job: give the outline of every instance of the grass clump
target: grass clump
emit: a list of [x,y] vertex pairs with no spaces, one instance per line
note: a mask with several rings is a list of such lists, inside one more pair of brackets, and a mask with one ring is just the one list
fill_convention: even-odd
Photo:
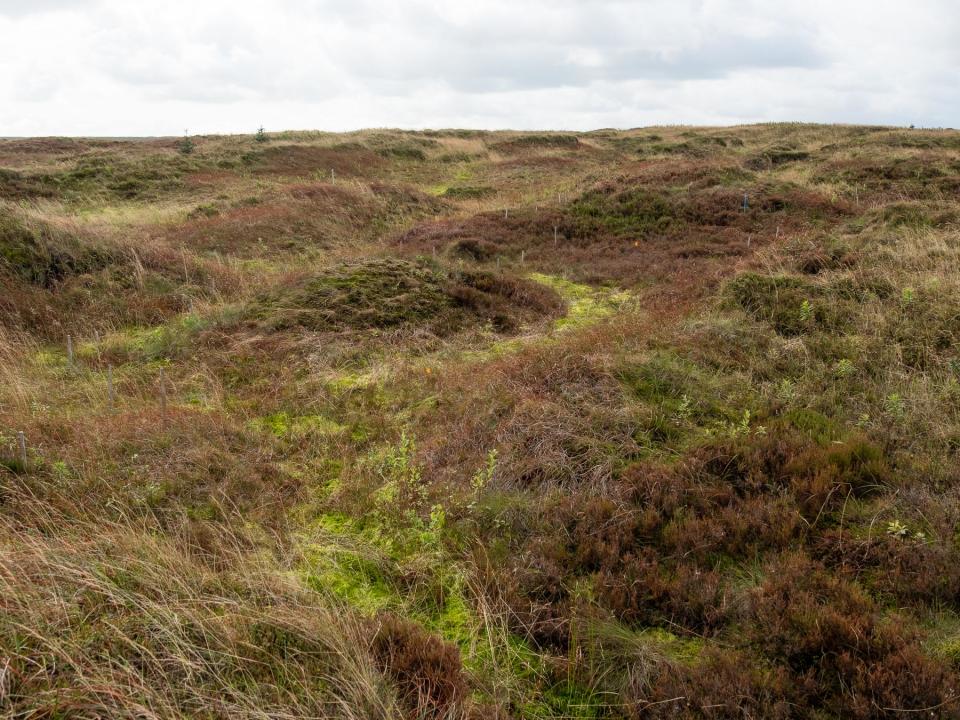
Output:
[[729,291],[737,305],[757,320],[770,323],[779,334],[786,336],[800,335],[813,327],[815,323],[824,321],[827,317],[827,309],[815,301],[821,296],[816,287],[801,278],[792,276],[773,276],[754,273],[744,273],[729,284]]

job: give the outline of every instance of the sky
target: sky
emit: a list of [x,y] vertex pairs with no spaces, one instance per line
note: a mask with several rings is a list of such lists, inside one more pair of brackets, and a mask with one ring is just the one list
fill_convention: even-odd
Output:
[[84,135],[133,136],[254,132],[261,124],[269,131],[292,129],[346,130],[375,127],[587,130],[669,124],[720,125],[774,121],[836,122],[937,127],[960,127],[960,2],[951,0],[409,0],[0,0],[0,136]]

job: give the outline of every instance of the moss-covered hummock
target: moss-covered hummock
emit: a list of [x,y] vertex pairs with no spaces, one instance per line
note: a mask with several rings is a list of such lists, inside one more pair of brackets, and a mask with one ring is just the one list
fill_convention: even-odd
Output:
[[250,304],[248,312],[251,318],[271,329],[298,327],[316,331],[388,329],[404,326],[421,326],[440,334],[452,332],[471,322],[490,322],[499,330],[515,330],[522,322],[542,315],[555,316],[563,309],[563,302],[554,291],[537,283],[520,278],[477,271],[449,271],[435,265],[398,259],[385,258],[340,265],[286,287],[265,294]]
[[32,284],[48,286],[70,275],[80,274],[104,267],[111,261],[110,254],[104,250],[85,245],[76,237],[48,223],[28,219],[10,209],[0,207],[0,273],[13,275]]

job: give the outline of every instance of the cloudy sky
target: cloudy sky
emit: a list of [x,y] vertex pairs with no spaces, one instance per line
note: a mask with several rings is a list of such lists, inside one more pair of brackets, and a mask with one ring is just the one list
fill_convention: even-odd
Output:
[[720,124],[778,120],[960,126],[960,4],[953,0],[274,0],[0,0],[0,135],[166,135],[183,133],[250,132],[262,124],[269,130],[312,128],[338,130],[366,127],[599,128],[671,123]]

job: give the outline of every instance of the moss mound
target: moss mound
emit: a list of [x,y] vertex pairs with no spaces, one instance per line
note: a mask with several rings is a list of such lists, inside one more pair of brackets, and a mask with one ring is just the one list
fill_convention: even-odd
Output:
[[746,166],[752,170],[761,170],[768,169],[791,163],[800,162],[810,159],[810,153],[798,149],[789,145],[774,145],[753,156],[746,161]]
[[496,190],[492,187],[488,186],[462,186],[458,187],[449,187],[443,193],[443,197],[454,200],[477,199],[481,199],[491,197],[496,194]]
[[32,284],[48,287],[70,275],[81,274],[104,267],[111,262],[110,254],[104,250],[86,246],[75,236],[48,223],[28,219],[9,209],[0,207],[0,274],[12,275]]
[[404,326],[422,326],[438,334],[449,334],[470,323],[489,322],[500,331],[515,331],[523,322],[562,314],[564,302],[553,290],[522,278],[475,271],[467,272],[445,270],[435,265],[398,259],[385,258],[341,265],[262,296],[250,305],[249,316],[271,330],[296,327],[319,331],[386,329]]
[[579,235],[587,235],[604,232],[619,236],[642,236],[664,232],[679,219],[677,210],[665,195],[642,188],[630,187],[626,188],[611,185],[584,193],[569,208],[568,213]]
[[491,144],[492,149],[503,152],[517,152],[526,150],[545,149],[576,150],[580,148],[581,144],[577,136],[564,134],[530,134]]

